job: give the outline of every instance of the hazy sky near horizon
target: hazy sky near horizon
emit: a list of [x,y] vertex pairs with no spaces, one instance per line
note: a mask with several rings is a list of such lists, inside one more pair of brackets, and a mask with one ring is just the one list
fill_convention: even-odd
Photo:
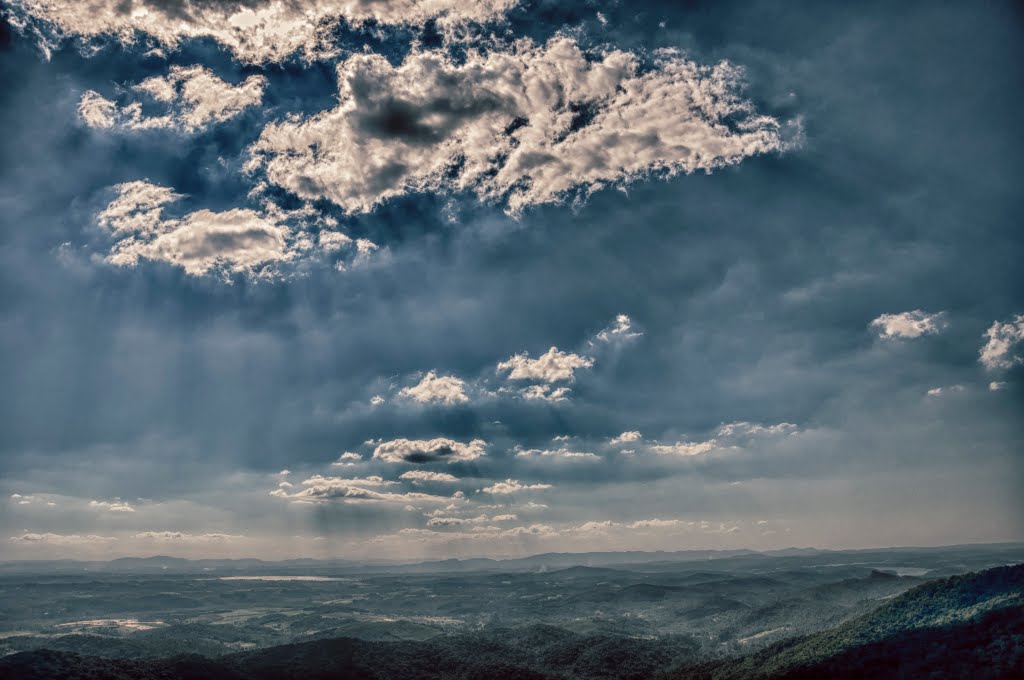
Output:
[[554,2],[522,0],[9,0],[0,5],[0,283],[0,559],[166,554],[199,557],[397,557],[508,556],[556,550],[831,547],[1024,540],[1024,192],[1024,132],[1020,126],[1024,17],[1015,3]]

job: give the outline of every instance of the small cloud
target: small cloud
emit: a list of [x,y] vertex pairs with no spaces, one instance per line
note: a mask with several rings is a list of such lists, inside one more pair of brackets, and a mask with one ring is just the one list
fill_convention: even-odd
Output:
[[403,388],[398,395],[422,404],[433,403],[452,405],[464,403],[469,401],[464,389],[465,385],[464,381],[454,376],[439,376],[431,369],[416,386]]
[[[228,120],[242,113],[246,108],[261,103],[267,79],[260,75],[253,75],[236,86],[219,78],[206,67],[197,66],[173,66],[165,76],[153,76],[133,86],[128,90],[136,101],[121,106],[92,90],[84,92],[80,100],[78,109],[81,119],[90,127],[104,129],[122,128],[130,130],[175,129],[188,133],[199,131],[213,124]],[[160,115],[145,115],[142,110],[144,100],[162,107],[163,111]]]
[[352,466],[360,462],[363,458],[362,454],[346,451],[340,455],[337,461],[331,463],[332,467]]
[[795,424],[784,422],[771,425],[764,425],[743,421],[738,421],[721,425],[718,430],[719,436],[736,438],[741,437],[769,437],[785,435],[796,433],[798,429]]
[[643,438],[639,431],[626,431],[609,440],[609,446],[615,446],[639,441]]
[[532,360],[527,353],[515,355],[497,365],[497,373],[508,371],[508,378],[512,380],[537,380],[549,383],[561,381],[573,381],[575,377],[575,370],[593,367],[593,360],[573,353],[562,352],[553,346],[545,353]]
[[927,391],[927,396],[936,397],[947,394],[965,391],[965,386],[957,384],[949,386],[932,388]]
[[988,389],[991,391],[999,391],[1005,388],[1007,384],[1005,381],[993,381],[989,383]]
[[384,404],[385,400],[382,396],[378,395],[374,395],[369,402],[372,406],[376,407]]
[[98,509],[119,513],[134,513],[135,509],[130,505],[117,499],[113,501],[99,501],[93,500],[89,502],[89,508]]
[[986,342],[979,352],[979,360],[988,370],[1007,369],[1024,362],[1024,356],[1015,352],[1016,348],[1024,339],[1024,314],[1018,314],[1008,322],[1002,323],[996,320],[985,333]]
[[402,438],[379,443],[374,450],[373,457],[386,462],[397,463],[405,462],[414,463],[423,463],[445,461],[449,463],[463,461],[476,460],[484,455],[487,443],[479,438],[465,443],[446,438],[437,438],[429,440],[412,440]]
[[232,540],[244,538],[243,536],[220,533],[214,533],[192,534],[175,531],[146,531],[133,535],[136,539],[159,542],[180,543],[196,543],[227,542]]
[[453,475],[447,473],[418,470],[411,470],[400,475],[399,479],[409,480],[415,483],[431,482],[446,483],[458,482],[460,480]]
[[684,457],[688,457],[699,456],[710,452],[716,449],[718,445],[715,439],[699,442],[687,442],[681,441],[675,444],[667,445],[654,445],[650,447],[652,452],[662,455],[670,455]]
[[911,311],[893,314],[882,314],[868,325],[879,331],[879,337],[886,339],[893,339],[900,338],[911,339],[940,332],[945,326],[945,314],[942,312],[930,314],[920,310]]
[[595,337],[595,341],[611,344],[622,344],[641,337],[644,334],[634,329],[633,323],[629,316],[622,314],[616,316],[613,324],[599,332]]
[[578,459],[597,460],[600,458],[593,453],[573,451],[566,448],[552,449],[530,449],[524,450],[518,447],[517,448],[516,458],[542,458],[565,459]]
[[532,385],[522,389],[519,393],[522,398],[528,400],[541,400],[551,402],[556,402],[567,401],[570,393],[571,395],[571,389],[567,387],[562,387],[554,388],[550,385]]
[[483,488],[482,492],[494,495],[508,495],[524,491],[539,490],[545,490],[553,487],[548,484],[522,484],[517,480],[507,479],[503,482],[498,482],[490,486]]
[[10,537],[10,541],[22,544],[37,544],[70,545],[104,543],[113,542],[117,540],[115,537],[111,537],[96,535],[89,535],[44,533],[25,533],[19,536]]

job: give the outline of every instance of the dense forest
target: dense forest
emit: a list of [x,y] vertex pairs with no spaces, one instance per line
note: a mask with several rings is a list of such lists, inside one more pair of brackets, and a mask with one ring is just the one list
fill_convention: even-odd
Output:
[[285,645],[211,659],[194,655],[163,659],[114,659],[45,650],[19,653],[0,659],[0,677],[15,679],[67,678],[154,680],[182,678],[299,678],[306,680],[321,678],[383,679],[420,678],[463,680],[514,678],[589,678],[605,680],[663,679],[832,678],[1009,678],[1024,675],[1024,564],[931,581],[915,587],[873,611],[820,633],[789,639],[744,656],[697,660],[698,645],[684,636],[667,636],[648,639],[609,634],[583,635],[547,625],[487,629],[475,633],[441,636],[424,641],[385,642],[340,638]]

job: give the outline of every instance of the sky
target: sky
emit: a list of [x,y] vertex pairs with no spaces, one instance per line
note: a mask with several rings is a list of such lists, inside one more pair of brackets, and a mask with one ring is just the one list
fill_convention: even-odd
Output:
[[1016,3],[564,2],[525,0],[5,0],[0,9],[0,453],[0,559],[83,558],[165,554],[195,557],[422,559],[580,551],[927,545],[1024,540],[1024,193],[1022,12]]

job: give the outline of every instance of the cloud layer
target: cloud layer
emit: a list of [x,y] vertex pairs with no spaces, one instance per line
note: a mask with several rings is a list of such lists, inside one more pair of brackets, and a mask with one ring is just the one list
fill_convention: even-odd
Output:
[[380,54],[357,54],[338,64],[339,106],[312,117],[269,125],[252,148],[251,170],[263,170],[270,182],[306,200],[327,199],[354,213],[366,213],[390,198],[417,191],[471,191],[483,200],[505,202],[510,213],[517,214],[529,206],[558,202],[608,186],[622,186],[653,173],[665,176],[711,170],[737,163],[746,157],[785,148],[781,122],[758,112],[740,94],[743,70],[726,62],[705,67],[671,52],[661,53],[650,70],[643,68],[637,55],[619,50],[589,55],[570,37],[557,37],[542,45],[520,40],[511,51],[469,52],[464,62],[455,62],[440,51],[413,51],[396,67]]
[[160,107],[161,113],[149,115],[143,114],[143,102],[136,100],[122,107],[91,89],[82,94],[79,105],[79,115],[89,127],[108,129],[118,127],[135,130],[167,128],[176,128],[186,132],[194,132],[212,124],[232,119],[248,107],[257,105],[261,102],[267,78],[257,75],[251,76],[238,85],[232,85],[219,78],[208,69],[201,66],[172,66],[167,76],[153,76],[130,88],[133,94]]
[[211,38],[233,52],[239,60],[247,62],[280,61],[296,53],[307,59],[327,58],[337,53],[331,33],[342,20],[357,25],[373,22],[386,25],[421,25],[431,18],[448,27],[467,22],[483,22],[497,19],[517,3],[513,0],[306,0],[268,0],[260,3],[242,0],[57,0],[15,0],[16,19],[34,18],[54,26],[60,34],[92,38],[109,36],[126,44],[132,44],[139,35],[146,36],[164,48],[175,49],[184,39]]

